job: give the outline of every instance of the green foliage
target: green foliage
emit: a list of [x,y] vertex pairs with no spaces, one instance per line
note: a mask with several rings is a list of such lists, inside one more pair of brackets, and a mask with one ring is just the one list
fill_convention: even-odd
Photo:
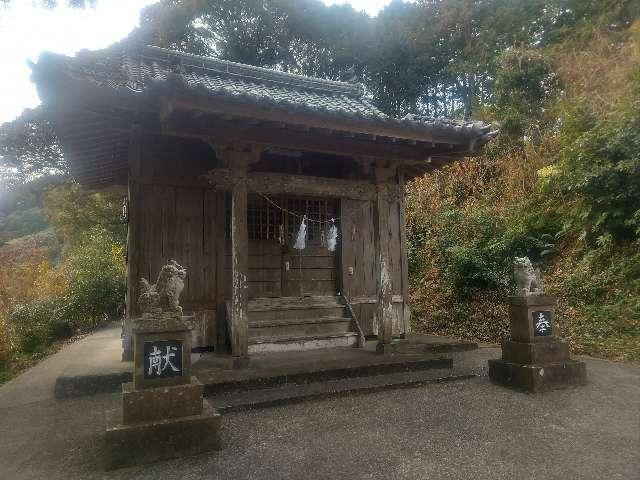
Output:
[[594,118],[573,106],[568,108],[560,134],[561,150],[554,181],[545,185],[545,191],[573,200],[562,205],[558,209],[565,217],[564,230],[575,232],[590,245],[603,245],[609,242],[631,241],[640,238],[640,110],[640,75],[636,74],[630,81],[630,90],[625,107],[620,114],[612,118]]
[[85,328],[92,327],[105,317],[117,315],[122,308],[125,294],[125,272],[124,249],[123,244],[114,238],[113,234],[102,228],[94,227],[85,233],[71,250],[65,263],[65,271],[68,278],[69,287],[63,315],[75,325]]
[[58,236],[69,246],[74,246],[83,241],[87,233],[97,226],[105,230],[120,244],[124,244],[126,240],[126,225],[122,219],[122,198],[115,195],[110,195],[103,193],[86,193],[78,184],[68,183],[48,190],[45,194],[44,201],[44,206],[49,222]]
[[20,352],[32,353],[47,346],[56,340],[70,337],[74,332],[73,326],[62,317],[61,312],[63,305],[60,298],[45,298],[26,304],[19,304],[9,313],[8,320],[10,335],[14,341],[14,349]]
[[13,306],[8,313],[6,323],[13,342],[13,351],[30,353],[44,349],[56,340],[67,338],[76,332],[90,330],[106,318],[117,315],[122,310],[125,288],[125,276],[124,249],[105,229],[95,228],[85,233],[68,253],[64,263],[64,271],[68,286],[62,295],[40,298]]
[[[17,365],[28,365],[30,359],[46,353],[54,342],[71,336],[80,331],[87,331],[106,319],[122,313],[125,290],[124,242],[126,235],[126,226],[121,219],[121,199],[117,196],[84,192],[75,184],[52,185],[45,177],[17,188],[8,209],[13,209],[8,218],[21,217],[32,209],[42,211],[42,202],[49,222],[57,237],[57,241],[41,241],[54,236],[49,228],[49,235],[43,236],[45,232],[12,240],[0,250],[3,267],[0,277],[0,360],[10,372],[14,372]],[[17,224],[23,228],[29,225],[23,218]],[[64,246],[59,255],[59,242]],[[55,260],[57,265],[51,265],[50,260]]]
[[557,81],[549,63],[540,50],[526,49],[511,49],[504,52],[500,58],[500,65],[494,87],[494,100],[493,109],[500,124],[502,135],[514,140],[521,140],[527,131],[541,128],[540,122],[544,114],[544,108],[553,98],[558,88]]

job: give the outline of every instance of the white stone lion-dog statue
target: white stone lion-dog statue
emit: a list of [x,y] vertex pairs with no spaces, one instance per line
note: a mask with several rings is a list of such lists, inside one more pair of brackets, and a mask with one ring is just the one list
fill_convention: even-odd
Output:
[[540,272],[538,268],[534,268],[529,258],[527,257],[516,257],[513,262],[514,270],[514,275],[517,286],[517,293],[524,296],[539,295],[543,294]]
[[169,263],[162,267],[155,284],[150,284],[144,277],[140,281],[140,294],[138,298],[138,305],[142,314],[158,314],[164,312],[170,312],[178,315],[182,315],[182,309],[179,304],[180,295],[184,287],[184,280],[186,276],[186,270],[174,260],[170,260]]

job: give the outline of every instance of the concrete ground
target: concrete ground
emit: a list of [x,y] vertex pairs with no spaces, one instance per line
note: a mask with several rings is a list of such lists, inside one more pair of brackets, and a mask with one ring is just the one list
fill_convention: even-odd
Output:
[[[279,407],[228,414],[223,417],[222,451],[108,473],[101,469],[104,411],[115,399],[109,394],[62,400],[53,399],[53,384],[61,372],[73,370],[72,364],[90,360],[77,357],[79,346],[72,345],[0,388],[0,479],[199,479],[204,478],[237,479],[394,478],[409,479],[629,479],[640,478],[640,367],[587,358],[589,386],[535,395],[521,393],[492,385],[485,376],[463,381],[315,401]],[[455,361],[480,373],[485,372],[486,358],[499,357],[498,349],[482,348],[476,351],[455,354]],[[99,339],[93,338],[95,349],[100,350]]]

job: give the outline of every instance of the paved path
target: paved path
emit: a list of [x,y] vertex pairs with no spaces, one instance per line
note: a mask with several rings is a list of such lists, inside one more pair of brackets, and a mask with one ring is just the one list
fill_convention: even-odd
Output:
[[[223,451],[149,466],[105,473],[101,470],[101,433],[104,426],[104,410],[115,400],[110,394],[63,400],[53,400],[53,383],[57,375],[72,368],[84,347],[72,345],[0,388],[0,478],[9,480],[34,479],[248,479],[323,479],[327,478],[386,479],[637,479],[640,466],[640,367],[586,358],[590,384],[586,387],[529,395],[494,386],[485,378],[319,401],[226,415],[223,419]],[[498,355],[495,349],[484,349],[457,355],[458,361],[481,372],[487,357]],[[102,346],[98,336],[89,339],[97,350]]]
[[67,345],[55,354],[48,357],[25,373],[13,379],[0,387],[0,409],[53,399],[55,382],[57,378],[64,375],[73,376],[80,372],[84,375],[90,375],[94,373],[115,373],[131,370],[131,364],[120,362],[121,356],[120,322],[113,322],[74,343]]

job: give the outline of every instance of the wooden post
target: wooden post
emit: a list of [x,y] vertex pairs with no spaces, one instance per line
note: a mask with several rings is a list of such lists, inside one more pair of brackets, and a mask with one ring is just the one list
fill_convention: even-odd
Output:
[[377,350],[385,354],[392,339],[393,315],[392,292],[392,284],[389,261],[389,221],[388,180],[392,174],[392,170],[387,168],[375,168],[376,184],[376,193],[374,213],[374,224],[376,287],[377,304],[376,315],[378,326],[378,341]]
[[127,361],[133,360],[133,345],[131,327],[131,320],[136,314],[136,302],[137,284],[139,280],[140,229],[140,188],[139,179],[141,172],[142,141],[139,125],[132,125],[129,142],[128,157],[129,168],[128,175],[127,217],[127,249],[126,253],[127,263],[127,282],[125,314],[122,336],[122,345],[123,349],[122,360]]
[[231,311],[231,340],[232,356],[241,357],[248,355],[248,315],[247,311],[248,297],[248,284],[247,280],[248,270],[248,242],[247,219],[247,201],[246,168],[242,169],[237,166],[233,169],[236,174],[236,182],[232,189],[231,200],[231,237],[232,259],[232,288]]
[[231,340],[231,352],[233,357],[248,357],[248,241],[247,218],[247,171],[250,164],[260,159],[260,150],[250,146],[233,146],[217,147],[216,153],[227,165],[231,172],[232,177],[231,202],[231,236],[232,288],[229,323]]
[[401,274],[402,312],[403,336],[410,333],[410,316],[409,297],[408,274],[407,242],[406,233],[405,193],[405,181],[403,169],[399,167],[398,176],[398,182],[400,194],[399,203],[400,233],[401,255]]

